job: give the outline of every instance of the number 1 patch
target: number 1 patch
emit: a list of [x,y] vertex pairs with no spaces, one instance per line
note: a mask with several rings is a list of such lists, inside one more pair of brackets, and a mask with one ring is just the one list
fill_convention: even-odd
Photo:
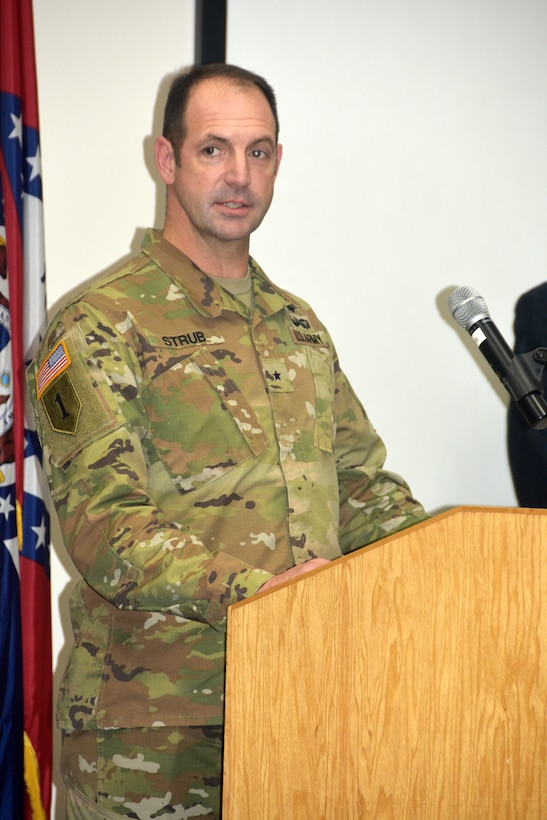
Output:
[[66,371],[57,376],[55,380],[43,393],[41,397],[42,406],[53,430],[60,433],[74,435],[76,430],[82,407],[82,403],[77,394],[69,375]]

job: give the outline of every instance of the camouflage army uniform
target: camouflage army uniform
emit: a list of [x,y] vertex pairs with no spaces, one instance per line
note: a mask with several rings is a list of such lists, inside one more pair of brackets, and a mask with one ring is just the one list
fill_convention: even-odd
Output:
[[58,720],[64,730],[221,725],[222,719],[226,612],[231,604],[254,594],[271,576],[316,556],[332,559],[427,517],[402,480],[382,469],[386,451],[343,374],[328,332],[305,302],[275,287],[251,259],[254,305],[252,316],[240,300],[218,286],[155,231],[147,233],[141,253],[117,272],[92,285],[56,317],[28,377],[49,472],[51,489],[67,548],[83,578],[70,599],[75,642],[59,693]]

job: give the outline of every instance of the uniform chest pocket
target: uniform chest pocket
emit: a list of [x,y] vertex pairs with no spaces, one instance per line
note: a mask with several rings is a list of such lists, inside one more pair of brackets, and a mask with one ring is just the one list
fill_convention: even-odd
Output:
[[285,359],[268,357],[264,372],[275,417],[276,431],[282,450],[288,450],[296,460],[307,460],[313,448],[329,453],[333,453],[334,431],[334,415],[333,411],[334,389],[334,376],[332,359],[328,350],[324,348],[320,350],[303,345]]
[[208,349],[200,348],[191,355],[165,371],[149,385],[146,403],[149,409],[150,439],[156,452],[168,468],[174,481],[182,492],[188,491],[222,475],[248,458],[263,451],[270,443],[251,405],[221,359]]

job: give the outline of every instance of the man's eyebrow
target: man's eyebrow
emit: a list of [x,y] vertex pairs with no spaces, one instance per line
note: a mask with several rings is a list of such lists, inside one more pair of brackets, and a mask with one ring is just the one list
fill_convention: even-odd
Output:
[[[204,144],[211,142],[219,142],[227,145],[231,143],[231,139],[216,133],[211,132],[204,135],[200,142]],[[275,148],[276,144],[274,139],[267,133],[251,141],[250,145],[268,144],[271,148]]]
[[263,143],[267,143],[270,147],[275,148],[276,144],[274,139],[269,135],[265,135],[253,141],[251,144],[256,145]]
[[220,135],[211,132],[204,135],[201,142],[212,142],[210,141],[225,143],[229,143],[229,139]]

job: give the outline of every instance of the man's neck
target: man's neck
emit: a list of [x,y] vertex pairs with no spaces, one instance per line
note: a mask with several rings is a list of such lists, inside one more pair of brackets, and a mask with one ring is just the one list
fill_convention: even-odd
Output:
[[178,231],[166,220],[162,234],[165,239],[191,259],[202,271],[213,276],[228,278],[242,278],[247,274],[249,253],[249,238],[230,241],[216,240],[212,238],[206,240],[200,237],[187,236],[185,232]]

